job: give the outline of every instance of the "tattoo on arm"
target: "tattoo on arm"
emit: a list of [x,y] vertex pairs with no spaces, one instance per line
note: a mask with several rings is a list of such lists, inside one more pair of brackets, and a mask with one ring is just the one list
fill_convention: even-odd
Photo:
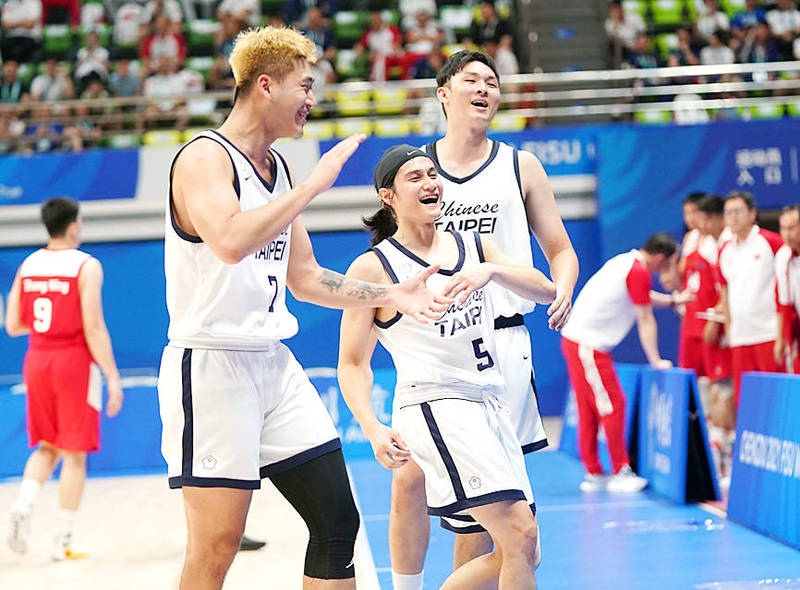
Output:
[[350,297],[363,300],[375,299],[386,296],[387,289],[376,284],[352,279],[345,277],[345,276],[327,269],[323,269],[320,275],[320,283],[327,287],[330,292],[343,294]]

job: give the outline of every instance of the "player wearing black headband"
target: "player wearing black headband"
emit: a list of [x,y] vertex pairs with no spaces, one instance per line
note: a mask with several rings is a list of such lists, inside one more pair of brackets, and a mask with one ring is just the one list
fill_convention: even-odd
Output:
[[[375,186],[383,208],[364,222],[373,232],[373,248],[354,261],[347,273],[348,278],[387,284],[398,283],[430,266],[441,268],[427,279],[429,289],[456,300],[438,320],[424,325],[412,321],[391,305],[344,311],[340,332],[339,381],[345,400],[370,441],[377,460],[388,469],[400,468],[412,459],[424,471],[428,514],[452,518],[473,517],[475,530],[488,530],[498,551],[480,557],[455,571],[441,588],[462,589],[490,586],[516,589],[535,588],[534,570],[539,559],[538,536],[533,499],[521,447],[503,397],[505,385],[495,363],[493,311],[485,286],[492,280],[528,300],[547,304],[555,298],[555,285],[540,272],[505,255],[493,241],[475,232],[438,231],[435,224],[442,212],[442,184],[433,161],[424,151],[406,144],[387,149],[375,168]],[[379,423],[370,404],[372,377],[370,362],[377,339],[391,353],[397,372],[393,428]]]

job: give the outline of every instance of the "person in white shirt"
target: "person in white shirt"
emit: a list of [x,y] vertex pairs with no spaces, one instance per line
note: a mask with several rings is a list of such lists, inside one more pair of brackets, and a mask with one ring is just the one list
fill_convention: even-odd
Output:
[[42,5],[40,0],[7,0],[3,6],[0,21],[2,28],[2,41],[0,41],[0,51],[3,61],[8,61],[12,60],[21,63],[32,61],[37,61],[41,47],[42,31]]
[[104,81],[108,80],[109,69],[110,65],[109,59],[110,55],[108,49],[99,45],[100,39],[99,34],[93,30],[88,33],[86,40],[86,46],[80,48],[77,53],[74,76],[76,80],[82,84],[86,82],[91,75],[99,78]]
[[260,25],[261,17],[261,6],[259,0],[223,0],[220,4],[217,10],[217,18],[221,22],[229,18],[235,19],[241,28],[249,27],[256,27]]
[[777,5],[775,9],[769,10],[766,14],[766,21],[770,28],[778,43],[781,54],[783,58],[788,60],[792,59],[792,53],[793,49],[792,45],[795,38],[800,35],[800,11],[795,8],[792,0],[777,0]]
[[73,98],[75,94],[74,87],[63,65],[57,63],[55,59],[48,59],[45,63],[45,68],[43,72],[35,77],[31,84],[30,94],[32,100],[55,101]]
[[709,35],[709,45],[701,49],[699,58],[702,65],[714,65],[731,64],[735,63],[735,54],[724,42],[727,38],[727,33],[719,30],[716,30]]
[[605,30],[610,42],[621,45],[624,48],[632,48],[634,42],[638,34],[646,32],[647,27],[643,19],[639,14],[632,12],[626,13],[623,9],[621,2],[616,1],[609,4],[609,15],[605,22]]
[[696,28],[699,37],[708,42],[712,34],[716,31],[730,31],[730,22],[726,13],[720,10],[718,5],[717,0],[704,0],[705,8],[704,14],[697,19]]
[[800,222],[800,205],[793,204],[785,207],[782,211],[779,218],[780,235],[785,244],[778,251],[775,258],[778,293],[778,330],[774,350],[775,361],[791,373],[800,375]]
[[[618,345],[636,322],[640,342],[648,361],[654,369],[672,368],[672,362],[661,357],[657,337],[657,326],[652,307],[673,307],[688,300],[689,296],[660,293],[652,290],[652,273],[669,274],[678,262],[678,245],[668,233],[658,233],[651,236],[641,248],[617,255],[605,263],[586,283],[577,298],[570,317],[562,331],[562,348],[577,405],[580,455],[587,473],[580,487],[583,492],[609,491],[616,492],[636,492],[646,487],[647,481],[632,472],[624,437],[625,411],[625,395],[618,381],[610,350]],[[612,478],[607,477],[599,460],[597,436],[600,425],[604,428],[614,471]]]

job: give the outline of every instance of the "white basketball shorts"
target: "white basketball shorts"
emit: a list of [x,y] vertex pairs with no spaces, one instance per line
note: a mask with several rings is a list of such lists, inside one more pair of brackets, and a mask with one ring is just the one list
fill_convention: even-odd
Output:
[[494,395],[486,394],[483,402],[448,398],[403,407],[394,413],[393,424],[408,445],[414,460],[424,471],[428,514],[442,516],[442,526],[456,532],[476,532],[483,529],[467,514],[466,509],[507,500],[523,500],[533,506],[533,495],[526,471],[524,458],[505,403]]
[[317,392],[288,348],[277,342],[269,351],[240,351],[180,348],[167,346],[163,353],[158,383],[159,401],[162,424],[162,453],[168,465],[169,485],[173,489],[185,486],[260,489],[260,479],[283,472],[342,447],[336,429]]
[[[506,391],[503,396],[510,402],[512,420],[524,454],[547,447],[548,443],[540,414],[532,366],[531,342],[529,333],[524,324],[519,324],[494,330],[498,369],[506,382]],[[510,320],[518,318],[521,322],[522,316],[516,316]]]

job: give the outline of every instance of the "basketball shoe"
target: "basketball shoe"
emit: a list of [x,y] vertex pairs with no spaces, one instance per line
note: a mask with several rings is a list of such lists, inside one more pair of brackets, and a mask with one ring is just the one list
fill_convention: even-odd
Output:
[[28,540],[30,529],[30,513],[13,509],[10,516],[10,527],[9,531],[8,544],[11,550],[17,553],[26,553],[28,548]]
[[647,480],[635,474],[629,465],[625,465],[614,475],[610,477],[606,488],[609,492],[628,493],[638,492],[645,488],[648,484]]
[[70,532],[65,534],[56,535],[52,558],[55,561],[79,559],[88,557],[88,553],[84,550],[76,548],[73,544],[72,534]]
[[608,477],[603,474],[598,475],[589,473],[587,473],[579,486],[580,491],[587,493],[604,491],[607,485]]

